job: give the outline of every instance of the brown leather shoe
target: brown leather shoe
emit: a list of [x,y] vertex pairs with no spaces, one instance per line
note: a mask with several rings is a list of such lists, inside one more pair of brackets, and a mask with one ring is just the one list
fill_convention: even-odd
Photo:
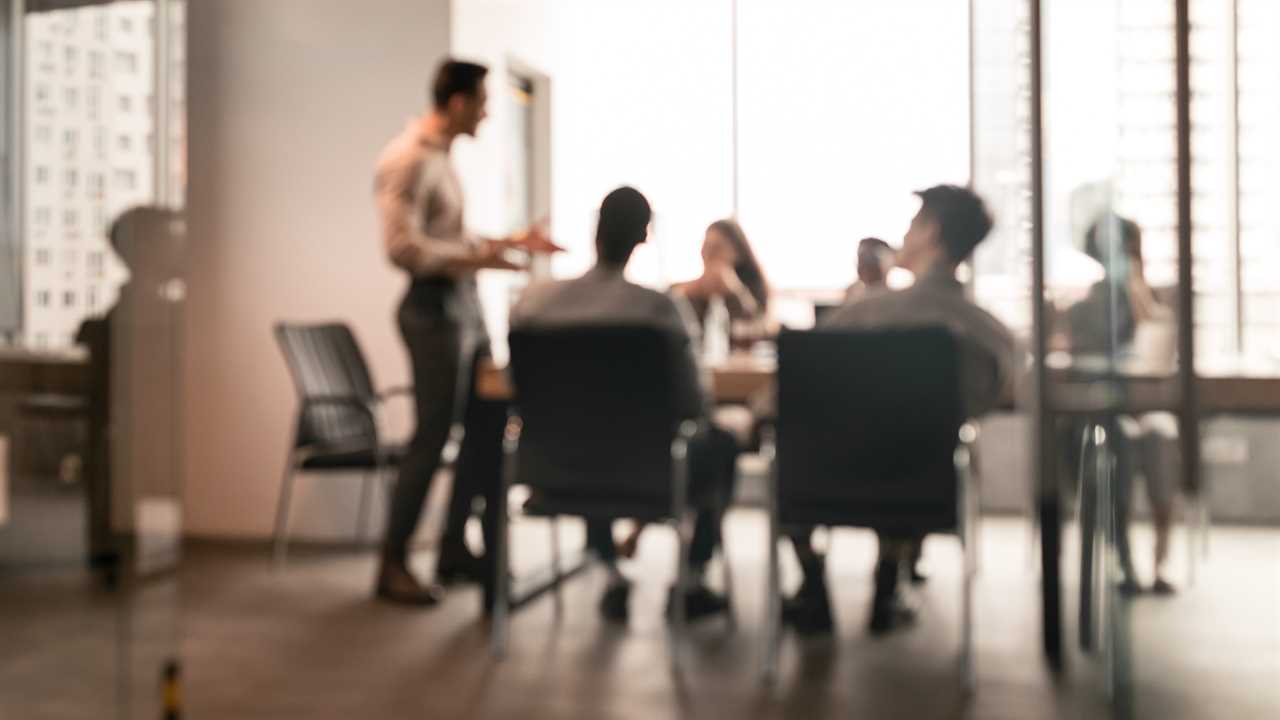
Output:
[[443,599],[443,591],[437,584],[422,585],[404,565],[391,562],[384,562],[378,576],[375,594],[378,598],[395,603],[419,606],[434,606]]

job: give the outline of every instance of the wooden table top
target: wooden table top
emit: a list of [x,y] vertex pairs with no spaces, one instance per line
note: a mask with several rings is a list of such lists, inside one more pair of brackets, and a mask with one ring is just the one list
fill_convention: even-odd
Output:
[[[1202,363],[1197,383],[1201,412],[1205,414],[1280,414],[1280,369],[1220,361]],[[1177,375],[1145,373],[1126,373],[1110,382],[1073,376],[1069,369],[1059,368],[1051,373],[1055,405],[1068,409],[1116,402],[1131,412],[1176,408]],[[756,393],[768,387],[776,373],[776,360],[746,354],[737,354],[710,368],[714,399],[721,404],[745,403]],[[514,395],[507,373],[488,360],[478,370],[477,391],[480,396],[490,399],[510,399]],[[1011,396],[1000,404],[1005,411],[1016,410],[1021,404]],[[1115,393],[1123,391],[1127,397],[1116,399]]]
[[0,392],[35,393],[82,393],[88,391],[89,379],[89,354],[84,348],[78,347],[51,350],[9,346],[0,348]]

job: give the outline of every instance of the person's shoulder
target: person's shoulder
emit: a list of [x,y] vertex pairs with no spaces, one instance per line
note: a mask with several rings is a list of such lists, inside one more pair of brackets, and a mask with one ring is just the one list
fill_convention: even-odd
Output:
[[835,328],[855,326],[882,319],[887,309],[895,307],[906,299],[905,290],[883,290],[872,292],[862,293],[844,303],[830,312],[819,326]]
[[379,154],[375,166],[375,173],[379,181],[392,177],[402,177],[407,173],[412,173],[415,168],[421,167],[425,157],[426,148],[418,142],[416,136],[406,132],[401,132],[387,142]]
[[563,292],[567,280],[547,280],[534,281],[525,287],[510,312],[510,324],[514,327],[537,322],[540,314],[549,303],[554,302],[555,297]]
[[961,306],[970,314],[973,319],[996,333],[1012,337],[1012,333],[1003,322],[987,309],[966,298],[965,298]]

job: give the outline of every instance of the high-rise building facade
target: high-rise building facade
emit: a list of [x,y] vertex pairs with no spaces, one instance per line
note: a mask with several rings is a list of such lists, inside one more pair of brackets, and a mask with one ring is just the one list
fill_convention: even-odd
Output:
[[[183,178],[172,161],[158,174],[157,117],[169,127],[159,142],[180,141],[185,119],[181,112],[160,113],[157,107],[158,76],[179,89],[176,102],[181,103],[182,54],[167,51],[166,67],[157,62],[156,4],[147,0],[29,14],[25,21],[27,67],[22,91],[24,96],[23,291],[23,336],[34,347],[57,347],[71,344],[81,320],[110,309],[124,275],[110,247],[109,230],[114,218],[130,207],[157,202],[172,196]],[[169,184],[157,189],[157,175]],[[180,25],[181,15],[169,21]]]

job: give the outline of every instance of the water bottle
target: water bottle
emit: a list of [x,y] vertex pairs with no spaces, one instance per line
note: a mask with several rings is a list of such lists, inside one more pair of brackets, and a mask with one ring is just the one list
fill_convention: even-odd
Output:
[[703,334],[703,349],[704,361],[709,364],[719,363],[728,359],[730,352],[730,340],[731,323],[729,311],[723,297],[715,294],[710,300],[708,310],[704,321]]

